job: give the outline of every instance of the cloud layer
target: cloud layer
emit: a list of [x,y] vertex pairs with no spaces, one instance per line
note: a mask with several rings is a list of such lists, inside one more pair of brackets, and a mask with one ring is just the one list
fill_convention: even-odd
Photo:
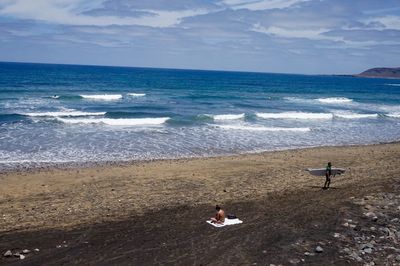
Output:
[[381,66],[397,66],[400,56],[400,8],[397,0],[375,1],[371,0],[339,1],[317,0],[158,0],[139,1],[117,0],[0,0],[0,61],[22,61],[164,67],[214,69],[298,73],[356,73],[370,67]]

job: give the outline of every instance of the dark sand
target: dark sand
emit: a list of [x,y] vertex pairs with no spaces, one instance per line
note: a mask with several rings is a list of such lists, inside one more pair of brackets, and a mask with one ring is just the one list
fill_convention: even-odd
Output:
[[[0,174],[0,264],[11,265],[195,265],[268,265],[273,264],[291,265],[290,260],[298,260],[299,265],[327,265],[358,264],[341,253],[341,245],[334,236],[335,232],[343,232],[343,218],[349,215],[362,219],[363,211],[358,205],[353,204],[352,197],[358,198],[382,192],[397,192],[400,181],[400,143],[367,146],[318,148],[247,155],[202,159],[156,161],[129,165],[67,170],[46,170]],[[330,190],[321,190],[324,179],[310,175],[303,169],[324,166],[328,160],[334,165],[348,169],[345,175],[334,178]],[[234,213],[245,223],[216,229],[204,222],[212,216],[217,202],[229,213]],[[9,250],[16,252],[24,249],[32,250],[24,259],[2,257],[3,253]],[[303,252],[314,253],[317,245],[323,246],[324,252],[306,257]],[[36,247],[41,251],[32,252]]]

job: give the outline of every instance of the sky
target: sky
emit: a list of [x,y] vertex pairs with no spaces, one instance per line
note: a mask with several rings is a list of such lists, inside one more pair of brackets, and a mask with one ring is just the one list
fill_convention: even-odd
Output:
[[0,61],[127,66],[245,71],[311,74],[354,74],[373,67],[400,67],[400,0],[145,0],[141,1],[131,0],[0,0]]

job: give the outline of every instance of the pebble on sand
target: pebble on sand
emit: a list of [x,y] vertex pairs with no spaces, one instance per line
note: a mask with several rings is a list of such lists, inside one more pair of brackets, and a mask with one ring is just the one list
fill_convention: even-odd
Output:
[[322,253],[323,252],[323,248],[321,246],[317,246],[315,249],[316,252],[318,253]]
[[6,257],[11,257],[12,256],[12,252],[9,250],[7,250],[4,254],[3,256]]
[[292,264],[297,264],[301,262],[300,259],[294,258],[295,259],[291,259],[288,261]]
[[368,254],[371,254],[372,253],[372,249],[370,248],[367,248],[363,249],[364,252]]
[[366,217],[371,218],[372,221],[377,221],[378,219],[378,217],[374,214],[376,213],[370,212],[366,213],[365,216],[368,216]]

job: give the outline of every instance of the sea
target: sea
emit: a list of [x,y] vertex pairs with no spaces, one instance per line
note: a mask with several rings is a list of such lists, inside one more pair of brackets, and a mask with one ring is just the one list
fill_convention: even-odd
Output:
[[15,63],[0,63],[0,171],[48,166],[85,165],[114,162],[218,156],[308,147],[342,145],[360,145],[396,141],[400,141],[400,80],[344,76],[283,74],[120,67]]

